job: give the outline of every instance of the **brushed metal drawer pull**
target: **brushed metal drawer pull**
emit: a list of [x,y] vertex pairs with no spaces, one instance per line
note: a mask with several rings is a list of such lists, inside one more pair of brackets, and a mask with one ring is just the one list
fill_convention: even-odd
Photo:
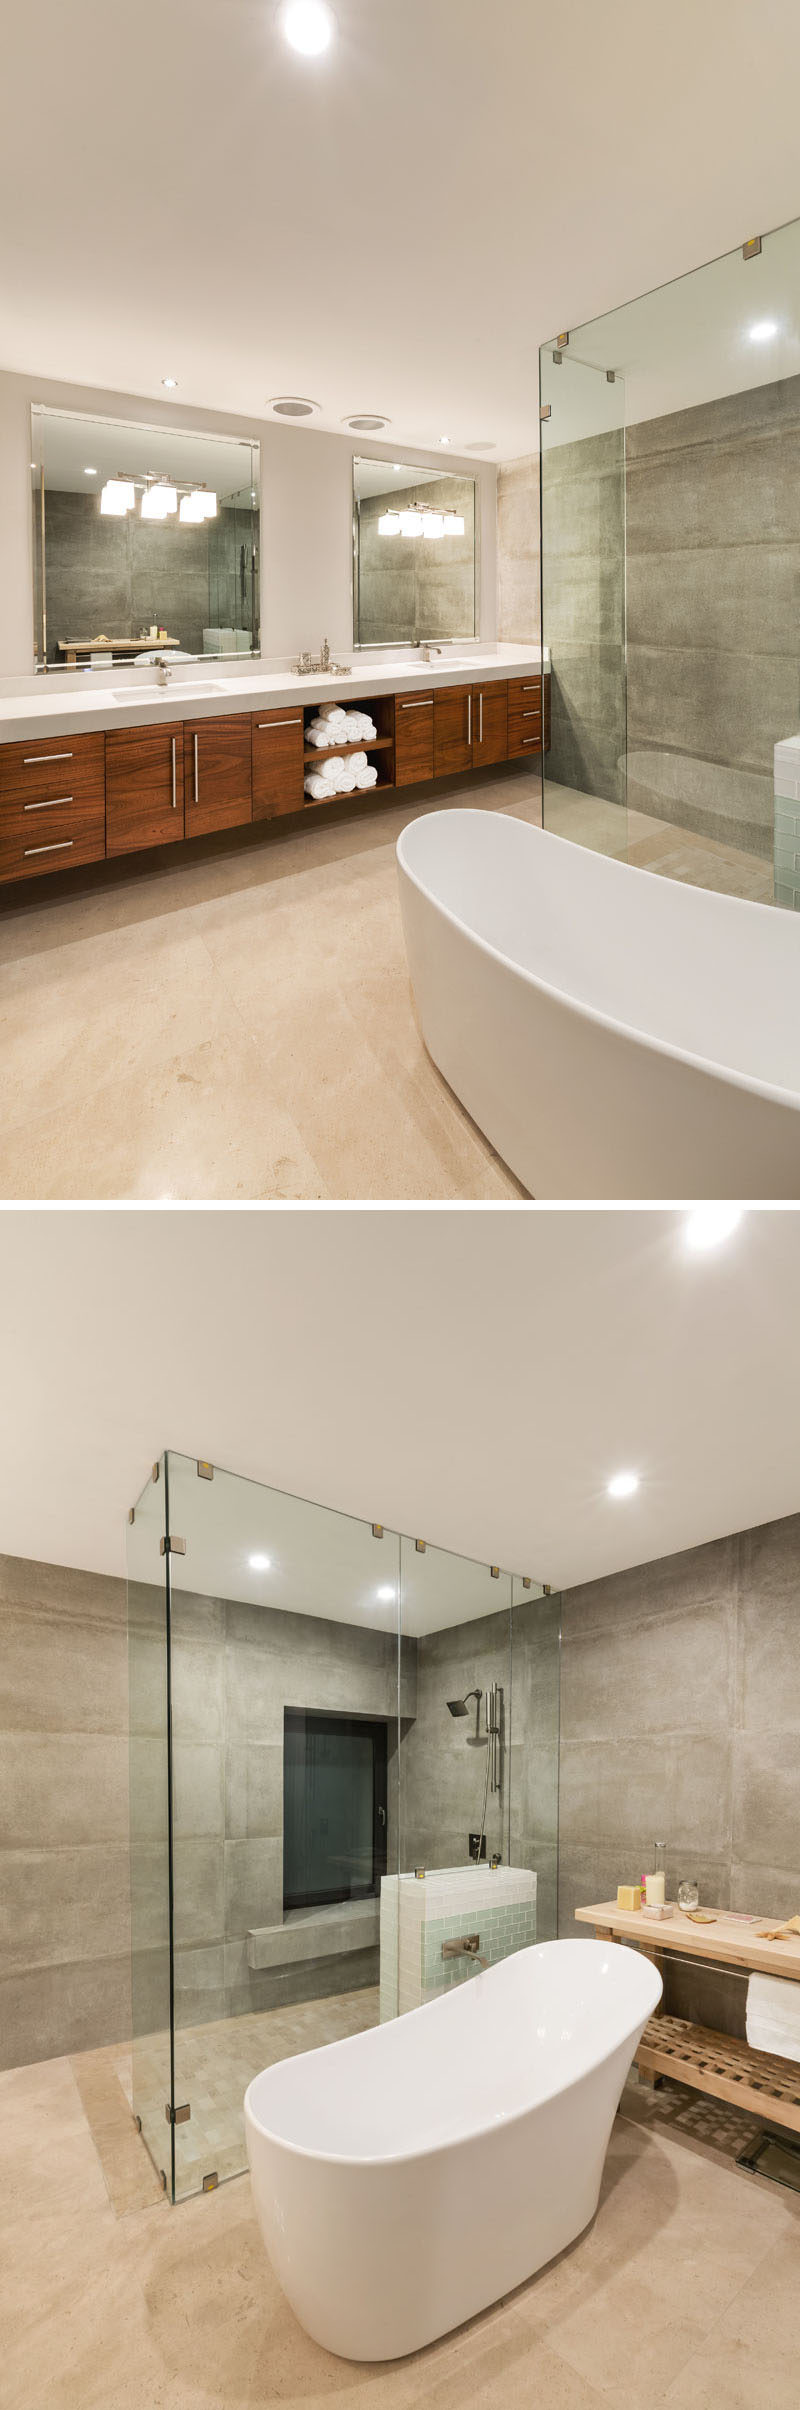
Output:
[[522,714],[523,717],[533,717],[540,718],[541,714],[540,710],[531,709],[524,710]]
[[70,839],[24,849],[24,858],[29,858],[36,855],[40,855],[54,851],[71,849],[74,840]]
[[527,738],[527,736],[522,739],[524,745],[534,745],[538,743],[538,738],[532,736]]
[[193,741],[194,753],[194,800],[197,804],[199,800],[198,745],[199,743],[198,734],[195,732]]
[[416,700],[403,700],[401,704],[401,709],[433,708],[433,697],[429,697]]
[[541,681],[537,680],[527,684],[523,684],[522,689],[523,692],[539,691]]
[[177,790],[176,767],[176,739],[174,736],[171,741],[172,769],[172,807],[174,811],[177,807]]
[[472,741],[472,695],[470,690],[467,698],[468,710],[467,743],[471,747]]
[[293,715],[293,716],[283,719],[266,723],[257,723],[257,730],[262,731],[280,727],[300,724],[302,719],[302,715]]
[[478,742],[482,745],[483,737],[483,694],[481,690],[479,694],[479,729]]
[[48,809],[58,805],[72,804],[74,799],[72,795],[66,795],[48,799],[43,799],[23,804],[24,812],[38,811],[40,809]]
[[46,764],[52,761],[69,760],[73,758],[72,750],[71,751],[53,752],[44,756],[23,757],[23,766],[32,766]]

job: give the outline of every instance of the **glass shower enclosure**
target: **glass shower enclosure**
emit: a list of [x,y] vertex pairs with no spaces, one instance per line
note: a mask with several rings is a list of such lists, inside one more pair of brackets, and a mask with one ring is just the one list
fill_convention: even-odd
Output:
[[243,2099],[248,2081],[263,2065],[373,2025],[476,1975],[460,1940],[478,1931],[481,1954],[492,1960],[557,1930],[559,1600],[542,1586],[168,1451],[158,1462],[129,1519],[128,1544],[134,2114],[169,2198],[176,2202],[244,2168]]
[[795,221],[593,321],[568,329],[543,346],[540,352],[542,637],[550,651],[552,744],[543,762],[543,824],[557,833],[650,870],[753,900],[800,904],[800,816],[791,754],[785,796],[776,780],[775,748],[800,730],[800,679],[796,577],[797,463],[800,432],[800,221]]

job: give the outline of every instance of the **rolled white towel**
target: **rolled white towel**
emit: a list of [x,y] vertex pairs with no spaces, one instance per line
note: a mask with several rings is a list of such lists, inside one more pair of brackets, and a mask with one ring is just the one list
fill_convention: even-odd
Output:
[[343,721],[346,716],[344,707],[331,702],[320,705],[319,716],[334,722]]
[[312,771],[304,778],[304,791],[315,800],[324,800],[330,797],[336,790],[331,784],[318,773]]
[[367,764],[356,773],[356,783],[359,789],[368,789],[377,783],[377,768],[373,765]]
[[367,766],[367,756],[365,750],[356,750],[349,757],[351,769],[355,772]]
[[312,723],[305,730],[305,740],[318,748],[328,747],[333,742],[343,740],[333,736],[328,724]]

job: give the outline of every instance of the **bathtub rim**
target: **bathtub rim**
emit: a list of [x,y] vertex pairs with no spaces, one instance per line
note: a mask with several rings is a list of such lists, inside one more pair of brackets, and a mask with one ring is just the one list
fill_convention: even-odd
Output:
[[[452,2136],[415,2148],[359,2154],[327,2150],[292,2141],[268,2128],[252,2107],[251,2096],[262,2075],[274,2069],[262,2069],[250,2080],[244,2095],[245,2136],[249,2119],[262,2140],[300,2160],[358,2171],[409,2166],[480,2141],[500,2131],[509,2133],[526,2117],[536,2114],[580,2082],[591,2079],[615,2052],[626,2045],[657,2008],[663,1993],[663,1981],[652,1961],[636,1954],[643,1969],[649,1974],[653,1995],[643,2015],[637,2014],[613,2039],[608,2048],[596,2052],[578,2073],[567,2073],[536,2101],[523,2104],[497,2123],[488,2118]],[[569,1935],[556,1942],[527,1945],[531,1950],[570,1946],[585,1951],[632,1955],[622,1944]],[[443,1994],[390,2021],[394,2024],[429,2015],[449,2006],[453,1992]],[[335,2052],[364,2037],[350,2035],[294,2055],[292,2065],[317,2056],[321,2050]],[[502,1960],[478,1973],[477,1980],[497,1972],[510,1961]],[[527,1956],[525,1950],[513,1953],[514,1958]],[[381,2026],[364,2029],[368,2032],[382,2031]],[[275,2068],[287,2063],[279,2060]]]
[[[800,1088],[793,1090],[759,1078],[651,1034],[630,1021],[622,1022],[593,1004],[583,1002],[504,952],[459,916],[428,887],[406,861],[401,850],[408,831],[429,821],[437,813],[426,813],[407,823],[396,842],[396,857],[402,871],[420,896],[487,956],[540,993],[549,996],[578,1019],[588,1019],[612,1035],[648,1049],[764,1101],[800,1113]],[[478,806],[440,806],[443,815],[514,821],[518,816],[508,812],[489,813]],[[621,863],[611,856],[597,856],[614,872],[630,873],[663,884],[663,874],[651,872],[644,866]],[[718,900],[726,906],[739,910],[773,913],[778,907],[762,904],[754,900],[719,895]],[[520,821],[533,837],[543,836],[560,846],[571,846],[574,841],[534,824]],[[595,854],[595,848],[579,847],[578,852]],[[717,890],[695,890],[716,896]],[[678,886],[691,883],[674,881],[668,883]]]

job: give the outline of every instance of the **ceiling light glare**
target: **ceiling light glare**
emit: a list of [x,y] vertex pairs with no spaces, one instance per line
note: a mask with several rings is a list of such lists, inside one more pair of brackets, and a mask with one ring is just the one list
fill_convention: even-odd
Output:
[[335,22],[332,9],[327,5],[327,0],[285,0],[281,12],[281,24],[285,39],[294,50],[306,57],[320,56],[329,48],[333,37]]
[[383,1604],[393,1603],[395,1595],[393,1588],[389,1585],[382,1585],[377,1589],[376,1594],[377,1601]]
[[101,490],[100,503],[101,515],[121,516],[134,507],[135,501],[135,490],[132,482],[119,479],[109,479]]
[[168,390],[175,390],[177,387],[177,379],[172,376],[164,376],[161,381],[164,388]]
[[438,440],[441,447],[449,447],[451,443],[451,437],[447,434],[442,434]]
[[768,319],[754,323],[749,330],[750,340],[756,343],[768,342],[778,334],[778,325],[776,321]]
[[743,1218],[743,1207],[719,1203],[695,1207],[687,1217],[685,1228],[686,1245],[692,1252],[706,1252],[723,1243],[735,1230]]
[[623,1471],[616,1475],[608,1482],[607,1487],[609,1496],[615,1499],[624,1499],[633,1495],[639,1489],[639,1477],[635,1472]]
[[83,473],[87,476],[96,476],[98,472],[95,466],[86,466]]
[[388,510],[378,518],[378,534],[385,536],[396,536],[400,531],[400,514],[393,510]]
[[268,1555],[261,1553],[255,1553],[250,1555],[248,1560],[249,1568],[255,1572],[265,1572],[271,1568],[271,1559]]

